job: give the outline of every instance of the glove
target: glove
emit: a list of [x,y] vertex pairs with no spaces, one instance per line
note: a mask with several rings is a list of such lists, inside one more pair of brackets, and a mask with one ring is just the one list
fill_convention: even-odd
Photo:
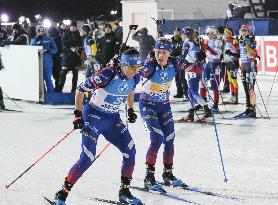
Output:
[[234,54],[229,50],[227,50],[226,49],[225,54],[229,55]]
[[50,51],[50,48],[46,48],[48,49],[43,49],[43,53],[50,53],[51,49]]
[[201,51],[197,53],[197,59],[198,61],[202,61],[206,59],[206,54],[202,49]]
[[229,50],[227,50],[226,49],[225,54],[236,57],[237,58],[241,57],[240,56],[240,54],[238,53],[234,53]]
[[82,111],[75,109],[74,113],[75,117],[73,121],[74,129],[82,129],[84,124],[82,117]]
[[133,108],[129,108],[128,111],[128,121],[131,123],[135,123],[136,119],[137,119],[137,115],[134,113],[134,109]]

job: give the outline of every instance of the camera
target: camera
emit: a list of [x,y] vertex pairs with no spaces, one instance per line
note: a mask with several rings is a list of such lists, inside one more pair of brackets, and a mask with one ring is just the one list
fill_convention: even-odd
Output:
[[136,30],[138,27],[138,25],[129,25],[129,29],[132,30]]
[[164,25],[165,23],[165,19],[161,19],[163,20],[156,20],[156,24],[159,25]]

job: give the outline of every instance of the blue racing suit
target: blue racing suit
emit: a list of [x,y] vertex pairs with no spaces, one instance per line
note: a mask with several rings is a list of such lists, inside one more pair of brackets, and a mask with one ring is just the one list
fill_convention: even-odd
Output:
[[144,122],[145,127],[150,134],[151,143],[148,150],[146,157],[146,164],[155,164],[157,156],[158,151],[162,143],[164,144],[164,148],[163,159],[164,164],[173,164],[174,148],[174,141],[175,135],[173,118],[169,100],[170,91],[170,87],[176,73],[176,69],[173,63],[169,61],[167,65],[164,68],[157,64],[155,60],[150,60],[145,62],[143,66],[140,70],[138,75],[142,76],[146,80],[143,84],[143,90],[140,97],[139,105],[141,116]]
[[105,138],[107,140],[121,151],[123,155],[123,159],[121,173],[123,177],[132,178],[132,175],[135,164],[135,157],[136,151],[134,143],[125,123],[121,120],[119,112],[120,106],[126,101],[128,96],[139,81],[139,77],[129,78],[125,77],[122,72],[117,70],[113,67],[109,67],[102,70],[80,84],[77,89],[83,92],[94,91],[89,103],[83,107],[83,114],[84,126],[81,131],[82,139],[81,149],[82,149],[79,160],[73,165],[68,174],[67,181],[71,184],[75,184],[76,182],[88,168],[92,165],[92,161],[95,160],[97,141],[101,133]]
[[54,89],[52,81],[52,65],[53,67],[52,58],[52,54],[56,54],[58,50],[56,45],[53,39],[48,37],[45,35],[43,36],[38,38],[32,39],[30,44],[33,46],[42,46],[43,48],[43,75],[47,90],[47,92],[54,92]]

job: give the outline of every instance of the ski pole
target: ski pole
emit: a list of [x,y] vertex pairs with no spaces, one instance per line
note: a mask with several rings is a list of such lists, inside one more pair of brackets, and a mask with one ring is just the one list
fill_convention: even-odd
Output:
[[15,105],[21,109],[22,112],[23,110],[24,109],[20,106],[12,99],[2,90],[2,91],[7,98],[12,101]]
[[127,105],[126,103],[125,107],[126,121],[126,125],[128,129],[128,121],[129,123],[128,118],[128,112]]
[[106,145],[94,159],[92,162],[93,164],[97,159],[98,158],[102,155],[102,154],[109,146],[111,143],[107,143]]
[[266,108],[268,105],[269,101],[272,91],[276,78],[277,77],[278,67],[277,67],[274,78],[272,84],[268,97],[266,104]]
[[[216,136],[216,137],[218,148],[219,153],[222,167],[223,175],[224,173],[224,182],[226,182],[227,184],[228,180],[229,179],[227,179],[224,165],[222,153],[220,143],[218,132],[216,125],[214,113],[212,108],[211,110],[213,121],[214,128]],[[208,94],[209,98],[211,98],[212,101],[212,98],[208,90]]]
[[[218,82],[214,73],[214,80],[216,85],[219,92],[219,94],[221,98],[223,104],[226,112],[227,112],[227,109],[225,104],[224,103],[224,99],[222,93],[221,93],[219,85],[221,83],[218,84]],[[222,117],[224,118],[223,115]],[[220,80],[218,81],[220,82]]]
[[22,173],[14,180],[8,185],[6,185],[6,187],[7,189],[20,178],[26,173],[34,166],[42,159],[51,151],[64,140],[72,133],[76,130],[74,129],[73,129],[69,132],[61,139],[47,151],[39,158],[30,166]]
[[[226,176],[226,173],[224,165],[222,153],[220,143],[218,132],[215,119],[214,113],[212,107],[211,110],[213,121],[214,129],[216,137],[218,148],[219,153],[222,167],[222,169],[224,177],[224,182],[226,182],[227,184],[228,180]],[[205,87],[207,91],[209,99],[212,101],[213,101],[212,97],[209,92],[208,88],[203,84]]]
[[261,112],[258,106],[256,104],[255,106],[259,112],[261,117],[264,118],[264,117]]
[[256,84],[260,95],[264,106],[265,110],[267,114],[268,119],[270,120],[270,115],[269,117],[268,111],[266,107],[266,105],[263,98],[258,84],[256,80],[255,82]]

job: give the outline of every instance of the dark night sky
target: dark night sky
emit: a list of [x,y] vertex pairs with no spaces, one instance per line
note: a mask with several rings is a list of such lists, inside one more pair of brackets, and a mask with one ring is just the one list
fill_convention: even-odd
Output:
[[17,20],[17,18],[21,15],[31,18],[35,15],[39,13],[44,17],[45,16],[51,17],[56,20],[60,19],[69,18],[73,19],[80,20],[93,16],[105,15],[109,15],[111,10],[118,9],[118,13],[120,10],[120,0],[0,0],[0,13],[6,12],[13,17],[13,20]]

